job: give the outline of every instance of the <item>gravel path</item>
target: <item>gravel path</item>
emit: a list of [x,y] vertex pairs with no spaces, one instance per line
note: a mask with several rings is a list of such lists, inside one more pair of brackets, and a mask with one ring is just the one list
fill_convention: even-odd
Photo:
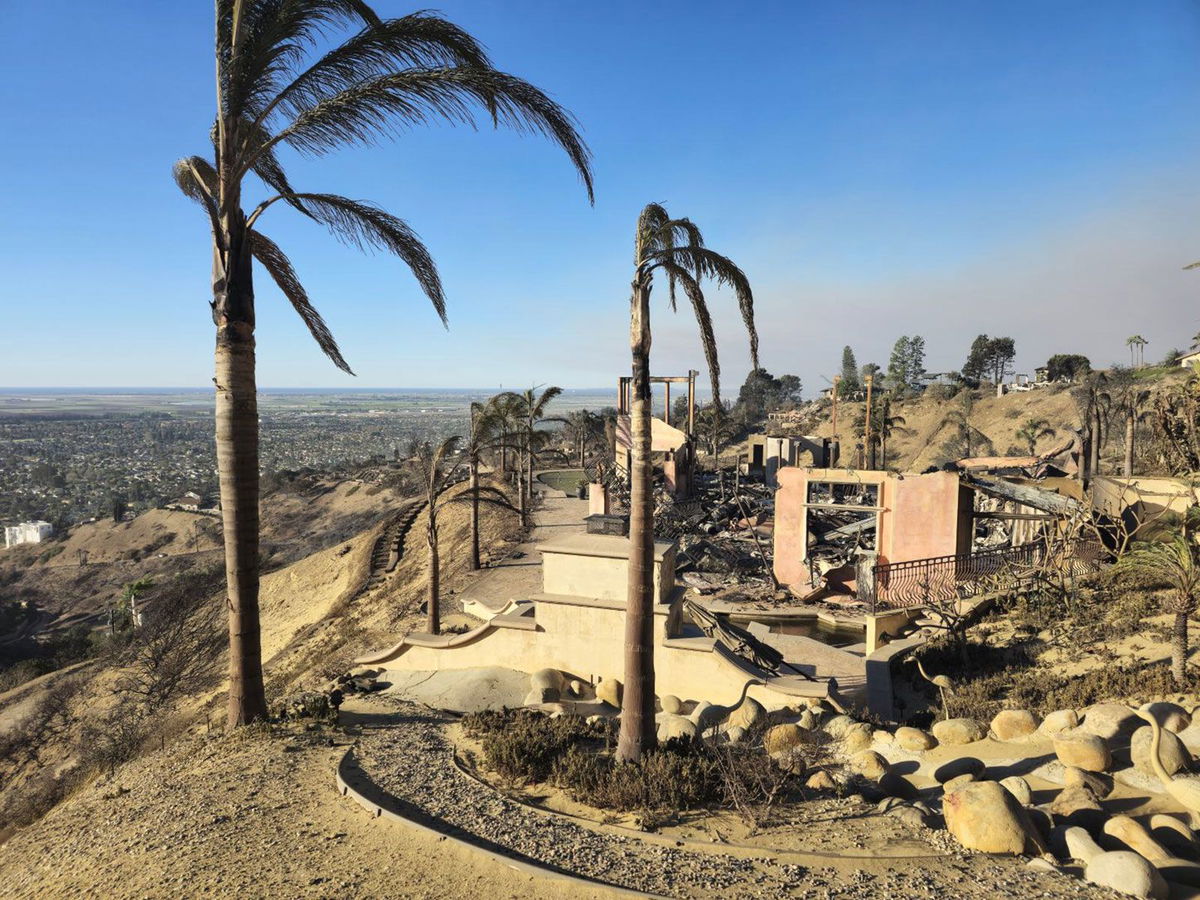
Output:
[[355,756],[370,780],[399,800],[398,809],[418,820],[504,853],[611,884],[666,896],[746,898],[790,896],[812,898],[869,896],[898,898],[1026,896],[1051,897],[1110,896],[1067,876],[1031,871],[1020,861],[953,853],[941,859],[897,860],[895,867],[869,865],[875,871],[847,870],[845,860],[831,867],[812,867],[667,846],[587,828],[568,819],[536,812],[465,776],[453,766],[453,748],[444,730],[449,718],[423,708],[391,700],[396,705],[393,723],[364,731]]

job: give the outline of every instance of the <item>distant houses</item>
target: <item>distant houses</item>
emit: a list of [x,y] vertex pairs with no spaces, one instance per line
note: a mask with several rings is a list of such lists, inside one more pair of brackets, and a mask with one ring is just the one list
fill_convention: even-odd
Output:
[[1179,366],[1187,368],[1193,368],[1200,364],[1200,348],[1194,348],[1176,357],[1176,362]]
[[188,491],[179,497],[166,504],[164,508],[213,515],[219,511],[219,503],[210,499],[195,491]]
[[14,526],[5,526],[5,549],[21,544],[39,543],[52,535],[54,530],[52,525],[48,522],[39,520],[40,521],[24,522]]

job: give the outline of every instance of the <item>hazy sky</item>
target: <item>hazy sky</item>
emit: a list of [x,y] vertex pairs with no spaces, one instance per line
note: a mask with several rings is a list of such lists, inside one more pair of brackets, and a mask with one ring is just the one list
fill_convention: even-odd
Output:
[[[296,187],[374,200],[411,223],[436,255],[448,291],[451,328],[445,331],[399,260],[358,254],[279,204],[261,224],[287,251],[360,377],[353,379],[332,367],[263,273],[257,280],[259,383],[268,386],[602,386],[628,371],[628,291],[633,224],[640,207],[653,199],[700,224],[710,245],[739,261],[754,285],[764,366],[801,375],[810,396],[837,369],[843,344],[883,365],[898,334],[924,334],[930,371],[959,368],[976,333],[1013,335],[1022,372],[1056,352],[1082,352],[1099,365],[1128,358],[1124,338],[1140,331],[1154,360],[1200,331],[1200,273],[1180,270],[1200,255],[1200,5],[1193,0],[704,3],[494,0],[438,3],[440,10],[487,44],[498,66],[531,80],[574,111],[595,154],[597,202],[593,209],[563,153],[537,139],[444,126],[413,132],[401,141],[315,160],[285,156]],[[178,194],[169,174],[174,158],[205,151],[213,112],[211,3],[204,0],[0,0],[0,165],[5,173],[0,238],[0,385],[207,385],[212,376],[208,232],[202,213]],[[671,374],[704,366],[691,313],[671,314],[657,293],[653,370]],[[731,297],[712,292],[726,387],[735,388],[747,370],[746,340]],[[407,14],[413,4],[375,0],[383,15]]]

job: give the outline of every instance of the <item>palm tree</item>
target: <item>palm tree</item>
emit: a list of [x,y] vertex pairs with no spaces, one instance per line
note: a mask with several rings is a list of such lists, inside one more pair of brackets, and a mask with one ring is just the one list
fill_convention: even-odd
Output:
[[1164,611],[1175,616],[1171,648],[1172,674],[1177,686],[1182,689],[1186,685],[1188,645],[1188,619],[1196,612],[1200,596],[1200,549],[1186,521],[1181,530],[1166,541],[1142,544],[1118,560],[1117,566],[1169,582],[1172,591],[1163,601]]
[[480,480],[480,467],[484,454],[493,447],[494,430],[496,423],[493,403],[485,404],[473,402],[470,408],[470,416],[467,436],[462,445],[463,455],[467,461],[469,476],[469,491],[471,499],[470,532],[471,551],[470,566],[472,571],[480,570],[479,508],[481,491]]
[[905,418],[898,414],[893,415],[891,411],[891,401],[889,396],[885,394],[880,403],[879,412],[875,420],[876,424],[873,437],[878,441],[880,452],[879,469],[887,469],[887,442],[894,433],[909,433]]
[[704,445],[715,466],[720,469],[719,457],[721,449],[729,444],[738,435],[738,427],[728,414],[728,410],[710,403],[697,412],[695,418],[695,428],[697,435]]
[[453,436],[444,440],[436,448],[425,442],[418,453],[417,460],[424,482],[427,507],[427,527],[426,532],[430,566],[427,605],[427,629],[430,634],[440,634],[440,568],[437,515],[440,507],[447,497],[447,491],[457,483],[462,460],[454,459],[461,441],[460,436]]
[[1131,367],[1141,368],[1144,364],[1144,346],[1149,343],[1146,339],[1139,334],[1127,338],[1126,343],[1131,352]]
[[[365,144],[434,119],[473,125],[477,109],[498,125],[541,134],[565,150],[592,197],[590,153],[576,132],[571,114],[530,84],[494,68],[485,51],[469,34],[444,19],[422,12],[384,21],[361,0],[215,0],[216,118],[212,131],[213,159],[193,155],[176,162],[173,175],[180,189],[207,212],[213,245],[212,314],[216,330],[216,440],[225,542],[230,641],[229,724],[236,725],[267,717],[261,661],[259,613],[259,477],[252,262],[257,259],[304,321],[320,347],[340,369],[351,372],[327,326],[311,302],[288,257],[259,228],[261,216],[280,201],[327,228],[344,241],[393,253],[406,263],[444,322],[445,298],[434,260],[408,224],[371,204],[331,194],[296,192],[276,155],[284,146],[317,157],[344,145]],[[272,192],[247,214],[243,207],[243,179],[251,172]],[[355,28],[355,34],[312,59],[336,28]]]
[[1015,437],[1027,445],[1030,457],[1035,455],[1037,441],[1044,437],[1053,436],[1056,432],[1046,419],[1040,418],[1028,418],[1016,432]]
[[563,419],[546,415],[550,403],[562,393],[562,388],[551,385],[538,394],[536,388],[527,389],[520,393],[508,392],[516,412],[517,430],[515,435],[518,458],[519,509],[523,526],[528,526],[532,503],[532,484],[534,461],[549,440],[549,433],[539,426],[550,422],[562,423]]
[[637,224],[634,259],[635,271],[631,286],[631,430],[629,579],[625,644],[625,687],[617,757],[630,762],[655,746],[655,709],[653,639],[653,506],[651,460],[651,402],[649,357],[652,338],[648,304],[656,272],[666,277],[670,304],[674,310],[677,288],[681,287],[692,305],[699,326],[712,386],[713,404],[719,407],[719,365],[712,323],[701,286],[705,278],[733,288],[749,335],[752,370],[759,369],[752,291],[744,273],[727,258],[705,247],[699,228],[687,218],[672,219],[663,206],[652,202],[642,210]]
[[601,419],[597,414],[585,409],[572,411],[566,418],[567,425],[565,430],[570,440],[574,443],[578,461],[578,467],[583,468],[586,464],[586,453],[588,444],[598,436],[601,426]]

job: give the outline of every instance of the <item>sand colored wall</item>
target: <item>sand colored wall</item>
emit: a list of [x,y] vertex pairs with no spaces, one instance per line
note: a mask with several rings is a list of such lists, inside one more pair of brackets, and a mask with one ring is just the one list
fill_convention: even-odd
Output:
[[1135,477],[1097,476],[1091,481],[1092,507],[1107,516],[1118,517],[1129,507],[1139,507],[1142,515],[1154,515],[1165,508],[1175,513],[1183,514],[1191,506],[1196,504],[1200,494],[1199,490],[1181,479],[1165,477]]
[[[592,534],[572,534],[538,544],[543,560],[543,590],[545,594],[585,597],[620,602],[623,607],[628,591],[628,558],[629,538],[620,536]],[[666,602],[674,585],[675,545],[668,542],[655,542],[654,590],[656,603]]]
[[[774,541],[775,573],[781,582],[803,592],[810,588],[811,576],[803,561],[807,554],[806,502],[809,481],[853,482],[879,485],[879,506],[876,547],[880,564],[955,554],[969,549],[970,530],[963,527],[965,505],[971,501],[968,493],[962,491],[957,473],[947,472],[900,476],[888,472],[786,467],[777,472],[779,488],[776,494]],[[840,582],[853,589],[853,580]]]

